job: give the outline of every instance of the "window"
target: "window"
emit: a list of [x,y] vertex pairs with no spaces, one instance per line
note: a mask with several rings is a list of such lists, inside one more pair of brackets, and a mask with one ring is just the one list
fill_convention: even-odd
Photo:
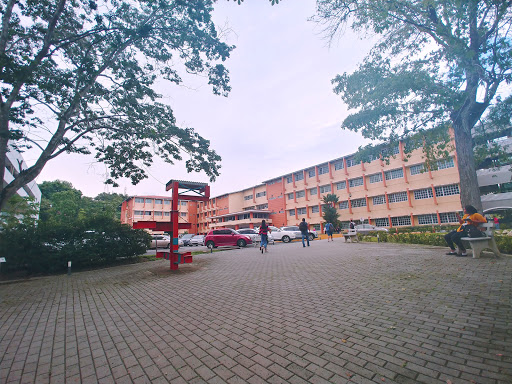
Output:
[[320,175],[324,174],[329,173],[329,166],[326,164],[319,166],[318,169],[318,174]]
[[162,216],[162,212],[160,211],[155,211],[154,214],[156,216]]
[[315,205],[311,207],[311,213],[318,213],[319,211],[319,206],[317,205]]
[[288,183],[292,183],[293,181],[293,177],[290,175],[286,177],[286,182]]
[[135,198],[135,203],[144,203],[144,199],[142,198]]
[[417,200],[422,199],[433,198],[433,193],[431,188],[425,188],[427,189],[415,190],[414,193],[414,198]]
[[348,201],[341,201],[340,203],[339,201],[339,206],[337,207],[341,210],[348,209]]
[[147,198],[145,202],[147,203],[145,204],[152,204],[153,203],[153,199],[151,198]]
[[181,212],[180,215],[182,217],[186,217],[187,215],[187,213],[185,212]]
[[449,212],[445,213],[440,213],[441,224],[442,223],[449,223],[458,222],[458,220],[455,212]]
[[289,200],[293,200],[294,199],[294,195],[293,193],[289,193],[288,192],[287,197]]
[[297,208],[297,214],[300,215],[306,215],[307,213],[307,209],[304,207],[300,208]]
[[308,175],[310,178],[315,176],[316,172],[315,174],[315,169],[311,169],[308,171]]
[[162,204],[162,199],[155,199],[155,204]]
[[352,159],[347,159],[346,158],[347,168],[350,167],[355,166],[357,163]]
[[422,225],[427,224],[438,224],[438,219],[436,214],[426,214],[422,215],[418,215],[417,217],[418,221],[418,224]]
[[310,195],[316,195],[317,193],[318,192],[316,187],[314,188],[309,189]]
[[393,203],[406,201],[408,200],[407,193],[407,192],[403,191],[405,192],[401,192],[393,193],[388,195],[388,199],[389,203]]
[[256,193],[256,198],[266,196],[266,191],[262,191],[264,192],[260,192]]
[[351,200],[351,204],[352,208],[365,207],[367,205],[366,202],[366,198],[359,198],[361,199],[357,199]]
[[376,219],[375,220],[375,226],[380,227],[389,227],[389,219],[387,218],[378,218]]
[[350,179],[349,182],[349,187],[355,187],[363,185],[364,183],[363,177],[358,177],[360,178]]
[[134,213],[135,216],[141,216],[143,215],[143,211],[137,210],[135,210]]
[[382,175],[382,173],[378,173],[369,176],[369,181],[370,183],[374,183],[381,182],[383,180]]
[[346,188],[346,181],[340,181],[342,182],[338,182],[336,185],[337,190],[347,189]]
[[256,208],[257,209],[268,209],[268,203],[264,203],[266,204],[257,205]]
[[424,164],[417,164],[419,165],[414,165],[409,168],[411,176],[412,175],[414,175],[422,173],[425,171],[425,167]]
[[288,212],[289,216],[295,216],[295,209],[290,209]]
[[244,196],[244,200],[247,200],[245,201],[253,199],[253,195],[252,194],[250,195]]
[[440,186],[435,187],[436,197],[455,195],[460,194],[459,188],[460,187],[456,184],[452,185]]
[[171,201],[169,200],[164,200],[164,205],[170,205]]
[[327,193],[331,192],[331,186],[329,185],[323,185],[325,186],[320,186],[320,193]]
[[344,165],[343,160],[339,160],[334,163],[334,169],[336,170],[340,170],[344,168]]
[[170,216],[170,212],[164,212],[164,216]]
[[453,158],[450,158],[446,159],[442,159],[437,161],[437,169],[439,170],[443,169],[450,168],[454,167],[454,163]]
[[152,215],[152,211],[144,211],[144,215]]
[[303,172],[299,172],[294,174],[296,182],[297,181],[299,181],[304,179],[304,174]]
[[392,217],[391,219],[393,227],[394,226],[410,226],[411,224],[411,220],[410,216],[401,216],[399,217]]
[[372,202],[373,200],[373,205],[378,205],[385,204],[386,202],[385,195],[379,195],[381,196],[377,196],[373,197]]
[[388,180],[400,178],[402,178],[404,177],[402,168],[397,168],[399,169],[390,170],[385,172],[385,179]]
[[303,190],[299,191],[296,191],[296,196],[297,198],[301,198],[305,196],[305,191]]
[[392,148],[392,154],[394,155],[399,154],[400,151],[399,146],[395,146],[397,147]]
[[181,205],[183,206],[187,206],[187,201],[181,201]]

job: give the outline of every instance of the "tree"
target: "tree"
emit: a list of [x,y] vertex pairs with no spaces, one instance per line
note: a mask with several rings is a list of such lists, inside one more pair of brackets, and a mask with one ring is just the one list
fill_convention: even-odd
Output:
[[453,126],[459,168],[462,205],[471,204],[481,210],[481,205],[472,146],[472,129],[492,103],[500,102],[498,95],[512,79],[511,29],[512,1],[496,0],[318,0],[317,21],[324,24],[331,39],[348,24],[354,31],[374,33],[381,38],[355,72],[336,76],[333,80],[335,91],[350,108],[357,110],[344,120],[343,128],[360,132],[367,138],[394,142],[415,132],[425,132],[430,128]]
[[187,155],[186,166],[188,171],[204,171],[213,181],[218,174],[220,157],[210,147],[210,143],[191,128],[178,128],[171,107],[158,102],[160,96],[152,88],[157,80],[178,84],[182,82],[180,72],[206,75],[215,95],[227,95],[230,89],[228,72],[220,62],[226,60],[234,47],[221,42],[211,18],[214,0],[178,0],[174,1],[108,0],[98,3],[94,0],[3,0],[0,11],[2,19],[0,35],[0,175],[3,181],[6,154],[9,148],[21,152],[28,148],[39,149],[39,157],[32,166],[23,170],[6,186],[0,185],[0,212],[20,187],[35,179],[48,162],[64,153],[94,154],[96,159],[109,167],[110,176],[106,183],[116,185],[115,179],[128,176],[134,184],[147,177],[143,168],[151,165],[155,154],[171,164]]
[[323,207],[323,213],[322,217],[325,222],[330,222],[335,227],[339,227],[339,219],[338,221],[339,215],[338,211],[336,208],[336,204],[338,203],[339,199],[337,195],[331,193],[324,196],[322,200],[324,204]]

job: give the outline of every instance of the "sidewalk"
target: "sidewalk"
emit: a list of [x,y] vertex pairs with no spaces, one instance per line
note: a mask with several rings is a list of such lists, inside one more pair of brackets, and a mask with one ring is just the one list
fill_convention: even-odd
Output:
[[372,383],[512,383],[512,257],[493,259],[488,256],[478,259],[445,256],[445,248],[383,243],[344,243],[341,238],[331,242],[315,240],[305,249],[300,242],[270,246],[269,253],[262,255],[256,247],[194,256],[194,264],[180,266],[178,271],[170,272],[168,261],[159,261],[0,285],[0,383]]

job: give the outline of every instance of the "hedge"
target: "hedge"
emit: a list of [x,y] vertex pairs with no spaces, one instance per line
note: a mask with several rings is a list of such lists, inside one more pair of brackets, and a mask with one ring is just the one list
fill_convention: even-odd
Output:
[[[443,239],[447,232],[435,233],[424,232],[422,233],[412,233],[403,231],[402,233],[384,232],[378,232],[369,233],[368,235],[360,236],[361,240],[366,241],[376,241],[376,236],[378,235],[381,242],[403,243],[416,244],[421,244],[435,246],[447,246],[446,241]],[[512,236],[495,235],[495,238],[499,251],[506,254],[512,254]]]

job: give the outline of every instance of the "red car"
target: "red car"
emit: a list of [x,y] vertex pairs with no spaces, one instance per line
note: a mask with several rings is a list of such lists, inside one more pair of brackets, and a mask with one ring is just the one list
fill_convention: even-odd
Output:
[[249,244],[252,244],[252,240],[248,236],[242,235],[238,233],[234,230],[229,228],[217,228],[219,229],[210,230],[204,239],[204,243],[207,247],[211,249],[220,246],[233,246],[244,247]]

